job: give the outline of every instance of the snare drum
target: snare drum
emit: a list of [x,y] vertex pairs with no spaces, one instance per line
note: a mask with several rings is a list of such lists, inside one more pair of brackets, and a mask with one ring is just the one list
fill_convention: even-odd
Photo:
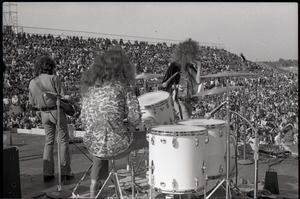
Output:
[[173,124],[175,120],[175,111],[173,102],[168,92],[162,91],[154,91],[156,92],[152,92],[146,93],[138,97],[138,99],[140,106],[142,112],[146,112],[147,115],[148,113],[154,118],[156,125],[158,125]]
[[[191,120],[180,121],[179,124],[197,126],[201,126],[207,128],[209,136],[209,140],[206,146],[205,161],[206,159],[206,173],[209,179],[213,179],[218,178],[226,174],[226,154],[227,156],[226,149],[227,132],[226,129],[226,121],[222,120],[214,119],[189,119]],[[236,167],[232,159],[236,157],[234,152],[236,148],[232,149],[235,145],[235,141],[233,136],[230,141],[230,173]]]
[[204,165],[204,154],[205,140],[208,140],[208,133],[205,127],[182,125],[159,125],[150,129],[147,135],[147,139],[149,143],[149,184],[159,192],[166,193],[184,194],[202,190],[204,187],[206,179],[202,170]]

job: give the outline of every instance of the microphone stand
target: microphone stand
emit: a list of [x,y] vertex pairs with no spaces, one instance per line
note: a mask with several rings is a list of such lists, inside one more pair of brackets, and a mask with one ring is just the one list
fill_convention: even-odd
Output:
[[50,198],[66,198],[70,196],[72,196],[72,192],[67,190],[62,190],[61,170],[61,149],[59,136],[60,132],[60,101],[61,96],[58,94],[56,95],[57,99],[56,101],[57,109],[57,114],[58,114],[57,118],[56,131],[57,135],[58,159],[58,182],[57,191],[51,191],[45,194]]
[[227,155],[226,160],[227,165],[226,168],[226,199],[229,199],[229,196],[231,199],[230,188],[229,176],[230,174],[230,159],[229,161],[230,155],[230,115],[229,108],[230,110],[229,97],[229,77],[227,77],[226,84],[227,84],[226,95],[227,95],[226,98],[227,104],[226,109],[227,127],[227,131],[226,148],[227,149],[226,152],[227,152],[226,157]]

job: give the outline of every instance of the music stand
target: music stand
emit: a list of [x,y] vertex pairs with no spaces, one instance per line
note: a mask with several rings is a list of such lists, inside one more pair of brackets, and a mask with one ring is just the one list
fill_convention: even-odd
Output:
[[57,190],[51,191],[46,193],[47,197],[52,198],[67,198],[71,196],[72,196],[72,192],[67,190],[62,190],[61,173],[61,152],[59,135],[60,129],[60,105],[61,95],[57,94],[56,96],[57,100],[56,99],[57,111],[57,115],[58,113],[57,120],[56,128],[57,138],[57,144],[58,150],[57,148],[58,154],[58,183]]

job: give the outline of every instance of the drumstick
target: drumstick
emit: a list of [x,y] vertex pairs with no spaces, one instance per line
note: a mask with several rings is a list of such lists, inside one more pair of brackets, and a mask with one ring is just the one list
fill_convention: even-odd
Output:
[[175,74],[170,77],[167,81],[162,84],[166,86],[163,87],[166,87],[173,78],[178,74],[180,73],[178,72],[175,73]]

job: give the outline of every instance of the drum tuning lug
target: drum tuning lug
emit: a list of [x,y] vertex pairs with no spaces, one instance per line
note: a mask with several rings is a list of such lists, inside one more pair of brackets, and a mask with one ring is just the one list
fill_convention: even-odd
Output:
[[175,149],[177,138],[173,138],[172,143],[172,145]]
[[223,129],[225,128],[222,128],[219,132],[219,136],[222,137],[223,135]]
[[196,189],[199,185],[199,181],[198,178],[195,178],[195,183]]
[[166,143],[166,140],[164,139],[159,140],[164,144]]
[[196,148],[199,144],[199,139],[197,138],[195,138],[195,140],[196,144],[195,142]]
[[151,137],[151,142],[153,146],[154,144],[154,137]]
[[151,170],[151,174],[155,173],[154,172],[154,168],[155,169],[153,160],[152,159],[150,168]]
[[173,190],[173,194],[174,194],[176,189],[175,184],[176,183],[174,178],[172,182]]
[[205,138],[205,143],[206,145],[209,141],[209,138],[208,131],[206,131]]
[[221,173],[223,173],[223,168],[221,164],[219,168],[219,173],[223,174]]
[[164,109],[164,107],[160,107],[160,110],[163,111]]
[[164,187],[167,185],[163,182],[160,182],[160,184],[163,188]]

